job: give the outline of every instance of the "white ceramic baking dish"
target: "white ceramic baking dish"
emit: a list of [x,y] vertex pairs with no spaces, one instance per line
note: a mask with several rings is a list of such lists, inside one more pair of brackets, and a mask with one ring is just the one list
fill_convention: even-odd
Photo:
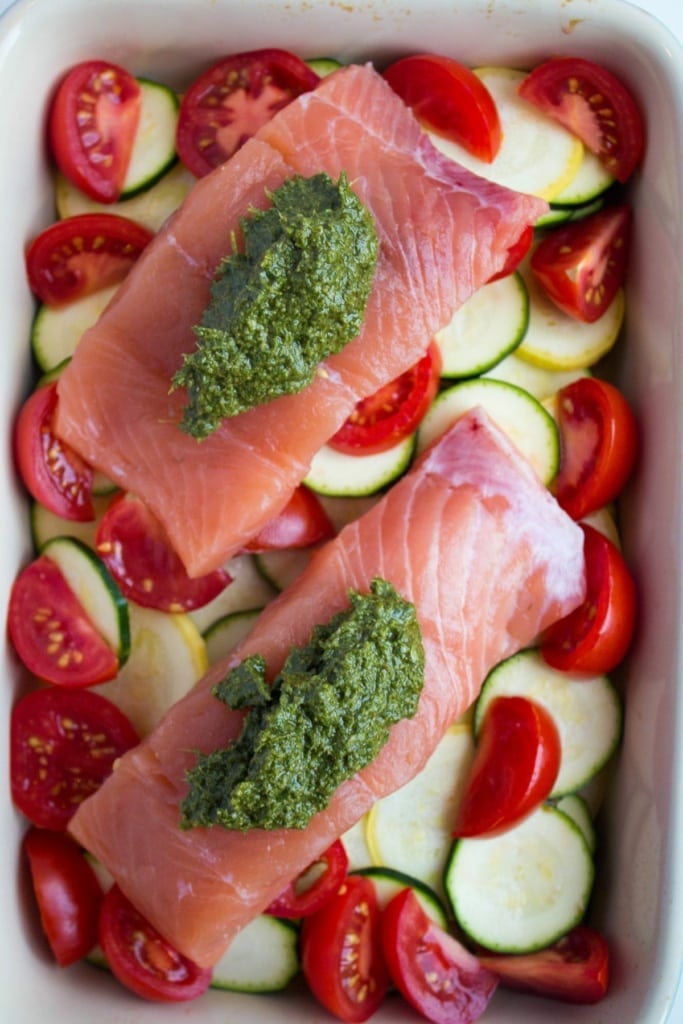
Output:
[[[683,450],[683,218],[682,201],[683,61],[678,44],[654,19],[618,0],[356,0],[60,0],[19,0],[0,21],[0,202],[1,216],[0,334],[4,364],[0,375],[2,543],[0,547],[0,607],[3,621],[10,582],[30,549],[23,504],[13,471],[9,441],[12,420],[30,377],[28,334],[33,305],[24,279],[22,255],[26,240],[51,218],[43,135],[46,100],[61,71],[79,59],[100,56],[119,61],[136,72],[182,85],[214,57],[244,49],[276,44],[306,55],[378,61],[417,50],[446,52],[471,64],[495,63],[525,67],[556,53],[583,55],[609,65],[623,77],[643,105],[648,127],[648,157],[632,188],[636,225],[626,335],[614,370],[637,410],[642,426],[642,459],[623,508],[623,536],[641,591],[641,615],[637,640],[625,674],[627,717],[619,767],[601,825],[601,856],[593,918],[608,935],[614,951],[612,989],[607,1001],[595,1007],[570,1007],[498,992],[485,1018],[489,1024],[530,1024],[551,1019],[557,1024],[654,1024],[668,1019],[683,956],[683,847],[681,613],[681,454]],[[128,995],[105,974],[85,966],[62,971],[49,962],[32,913],[18,847],[23,824],[11,806],[6,780],[0,789],[0,1013],[3,1024],[24,1024],[48,1017],[52,1024],[141,1024],[177,1020],[211,1024],[244,1021],[250,1024],[314,1023],[331,1019],[306,996],[262,997],[210,993],[193,1005],[155,1006]],[[0,696],[3,723],[21,684],[13,657],[5,650]],[[399,999],[390,999],[377,1018],[386,1024],[418,1019]],[[3,773],[7,762],[7,725],[0,729]]]

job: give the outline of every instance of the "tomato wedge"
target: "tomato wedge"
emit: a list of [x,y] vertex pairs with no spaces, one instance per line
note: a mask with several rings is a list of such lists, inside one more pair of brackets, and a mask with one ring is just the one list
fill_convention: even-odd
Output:
[[480,963],[498,976],[503,986],[520,991],[533,993],[575,1004],[591,1004],[600,1001],[607,993],[609,981],[609,948],[606,940],[601,934],[586,926],[578,926],[548,949],[529,954],[492,954],[482,953],[479,957]]
[[453,832],[456,837],[485,837],[497,835],[518,823],[542,803],[550,793],[558,775],[561,758],[561,746],[558,730],[550,714],[540,704],[520,696],[499,696],[491,702],[484,717],[473,762],[468,775]]
[[99,922],[99,940],[110,968],[119,981],[142,998],[159,1002],[175,1002],[195,999],[209,987],[212,974],[210,969],[200,967],[172,947],[135,908],[115,883],[108,891],[104,899]]
[[618,665],[626,654],[631,643],[635,628],[637,601],[635,582],[618,548],[606,537],[589,525],[583,524],[587,588],[586,598],[580,606],[567,616],[554,624],[545,632],[541,646],[541,654],[548,664],[560,670],[595,675],[608,673]]
[[57,221],[38,235],[30,244],[26,253],[26,266],[29,285],[37,297],[50,306],[59,307],[98,290],[120,283],[154,235],[146,228],[127,218],[111,213],[84,213]]
[[383,73],[385,78],[392,88],[413,111],[418,119],[430,129],[461,145],[478,158],[490,163],[500,148],[502,132],[496,104],[485,85],[470,68],[449,57],[431,54],[418,54],[403,58],[390,65]]
[[94,872],[76,843],[65,834],[33,827],[25,834],[23,848],[29,862],[33,887],[39,909],[42,926],[54,956],[60,966],[65,967],[85,957],[97,942],[99,913],[103,898],[103,893]]
[[57,565],[47,555],[41,555],[23,569],[14,582],[10,595],[8,614],[9,634],[17,653],[26,667],[41,679],[59,686],[74,688],[89,686],[112,679],[118,672],[119,664],[118,657],[97,631]]
[[571,57],[555,57],[535,67],[519,86],[519,94],[579,137],[590,150],[598,156],[608,171],[622,183],[628,179],[642,158],[645,141],[644,123],[639,109],[632,95],[620,80],[605,68],[587,59]]
[[583,322],[594,322],[603,315],[612,302],[626,275],[630,244],[632,214],[629,206],[621,205],[604,209],[584,218],[561,226],[548,233],[532,253],[530,264],[532,272],[549,298],[568,315]]
[[12,711],[10,737],[10,772],[12,797],[19,810],[37,827],[53,830],[63,830],[80,803],[94,792],[111,772],[116,759],[140,741],[128,718],[114,705],[100,694],[88,691],[46,687],[32,692],[21,698]]
[[585,377],[571,383],[558,392],[557,413],[561,444],[560,468],[553,486],[558,502],[572,518],[579,520],[607,505],[619,496],[634,469],[638,445],[638,430],[635,416],[623,394],[613,385],[597,378]]
[[316,912],[333,896],[337,893],[347,874],[348,866],[348,858],[343,843],[338,839],[314,862],[285,889],[269,906],[265,912],[271,915],[288,918],[302,918]]
[[301,959],[303,974],[313,994],[324,1007],[344,1022],[361,1022],[367,1020],[379,1007],[385,996],[389,981],[381,950],[380,911],[374,886],[371,880],[359,875],[349,875],[336,894],[315,913],[304,918],[301,934]]
[[169,542],[161,524],[142,501],[133,495],[122,493],[114,498],[107,508],[99,524],[96,536],[96,549],[125,596],[140,605],[166,612],[185,612],[201,607],[220,594],[231,581],[231,576],[225,569],[219,569],[200,577],[190,577]]
[[56,437],[53,426],[58,401],[56,381],[39,388],[31,394],[22,407],[16,422],[14,434],[14,449],[18,468],[25,486],[34,499],[59,517],[73,521],[92,521],[95,517],[92,495],[93,470],[73,449]]
[[253,553],[277,549],[306,547],[331,538],[335,532],[334,526],[316,495],[306,487],[302,485],[296,488],[284,509],[264,526],[254,538],[246,545],[245,550]]
[[430,406],[438,389],[442,362],[437,344],[432,342],[423,358],[410,369],[372,395],[359,401],[349,417],[328,443],[333,449],[348,454],[365,455],[384,451],[392,447],[414,432]]
[[196,177],[202,177],[234,154],[238,148],[277,112],[302,93],[314,89],[321,79],[300,57],[281,49],[271,48],[245,52],[229,56],[219,61],[198,77],[186,92],[180,106],[176,137],[179,158]]
[[124,68],[103,60],[92,60],[80,63],[68,71],[60,83],[49,111],[48,132],[53,154],[60,170],[73,184],[95,200],[106,203],[117,200],[124,184],[140,117],[141,91],[138,81]]
[[382,946],[392,980],[408,1002],[428,1020],[438,1024],[469,1024],[481,1017],[497,987],[497,976],[487,969],[453,937],[429,918],[411,888],[398,892],[386,906],[382,921]]

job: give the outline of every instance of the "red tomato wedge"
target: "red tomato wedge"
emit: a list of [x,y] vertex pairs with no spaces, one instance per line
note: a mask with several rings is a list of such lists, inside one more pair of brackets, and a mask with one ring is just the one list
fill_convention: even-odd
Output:
[[607,993],[609,981],[609,948],[606,940],[601,934],[586,926],[578,926],[548,949],[529,954],[492,954],[482,953],[479,958],[481,964],[498,976],[503,986],[520,991],[533,993],[575,1004],[591,1004],[600,1001]]
[[305,917],[317,911],[333,896],[337,893],[347,875],[348,867],[348,857],[343,843],[338,839],[303,873],[288,886],[286,890],[268,906],[266,913],[276,916],[288,918],[300,918]]
[[93,470],[78,454],[55,435],[53,425],[57,404],[57,386],[54,382],[43,386],[32,393],[21,408],[14,430],[14,449],[18,468],[26,488],[35,500],[59,517],[73,521],[92,521],[95,517],[92,495]]
[[519,86],[519,94],[578,136],[587,147],[598,156],[608,171],[622,183],[628,179],[642,158],[645,141],[644,123],[639,109],[631,93],[618,78],[605,68],[586,59],[571,57],[556,57],[536,66]]
[[14,582],[10,595],[8,613],[9,634],[17,653],[26,667],[41,679],[61,687],[76,688],[93,685],[111,679],[118,673],[119,659],[96,629],[55,562],[45,555],[41,555],[22,570]]
[[108,891],[104,899],[99,922],[99,940],[110,968],[119,981],[142,998],[159,1002],[176,1002],[194,999],[207,990],[211,980],[212,970],[199,967],[172,947],[138,912],[115,883]]
[[220,60],[197,78],[185,93],[180,106],[176,137],[178,153],[181,160],[192,173],[201,177],[226,160],[279,110],[302,93],[314,89],[321,78],[299,57],[285,50],[272,48],[235,54]]
[[623,205],[604,209],[582,219],[561,226],[548,233],[535,249],[530,260],[531,270],[550,299],[569,316],[584,322],[594,322],[605,313],[625,279],[630,247],[632,215],[630,207]]
[[253,553],[277,549],[306,547],[331,538],[335,533],[335,529],[325,510],[316,495],[302,484],[293,493],[289,501],[280,514],[268,522],[246,546],[245,550]]
[[423,358],[413,367],[374,394],[360,401],[342,426],[328,442],[331,447],[343,453],[358,455],[372,454],[389,449],[414,432],[429,408],[438,389],[441,369],[441,355],[437,345],[432,342]]
[[460,144],[479,159],[491,163],[500,148],[502,133],[496,105],[487,88],[471,69],[448,57],[430,54],[419,54],[403,58],[390,65],[383,73],[386,80],[426,127]]
[[558,730],[550,714],[538,704],[522,696],[500,696],[493,700],[486,711],[479,734],[476,752],[465,785],[453,833],[457,837],[487,837],[500,834],[521,821],[545,800],[552,790],[560,768],[561,748]]
[[34,828],[28,830],[23,841],[23,848],[29,862],[32,883],[40,914],[41,923],[54,956],[60,966],[65,967],[85,957],[97,943],[99,913],[103,898],[103,894],[94,872],[76,843],[66,834]]
[[367,1020],[380,1006],[388,987],[388,978],[381,950],[380,911],[374,886],[370,879],[357,875],[349,875],[336,894],[320,910],[304,919],[301,934],[301,959],[303,974],[313,994],[322,1005],[341,1020],[354,1023]]
[[127,218],[111,213],[84,213],[55,222],[32,241],[26,252],[26,266],[29,285],[37,297],[50,306],[59,307],[91,293],[119,283],[125,276],[153,236],[148,229]]
[[409,1003],[428,1020],[438,1024],[469,1024],[479,1019],[484,1012],[498,984],[497,977],[487,969],[453,937],[430,919],[421,906],[413,890],[408,888],[398,893],[386,906],[382,921],[382,944],[387,965],[393,981]]
[[99,524],[96,536],[96,549],[125,596],[140,605],[166,612],[186,612],[203,606],[220,594],[231,581],[231,575],[223,568],[195,579],[189,576],[179,558],[171,547],[160,523],[141,500],[132,495],[122,493],[114,498],[107,508]]
[[29,693],[16,704],[11,715],[10,762],[11,793],[16,806],[34,824],[43,829],[63,830],[80,803],[93,793],[110,773],[116,759],[139,742],[138,736],[126,716],[114,705],[101,695],[88,691],[47,687]]
[[587,524],[581,524],[585,538],[585,550],[587,593],[585,601],[569,615],[552,625],[545,633],[541,647],[541,654],[548,664],[562,671],[596,675],[610,672],[619,664],[626,654],[633,638],[635,628],[637,601],[635,582],[620,551],[609,539]]
[[576,521],[605,506],[618,497],[633,472],[638,448],[638,430],[635,416],[623,394],[613,385],[597,378],[584,377],[566,386],[558,392],[557,414],[561,445],[560,469],[552,486],[558,502]]
[[48,127],[51,149],[59,169],[73,184],[95,200],[106,203],[117,201],[123,187],[139,122],[141,103],[141,90],[138,81],[123,68],[103,60],[92,60],[75,65],[63,78],[50,107]]

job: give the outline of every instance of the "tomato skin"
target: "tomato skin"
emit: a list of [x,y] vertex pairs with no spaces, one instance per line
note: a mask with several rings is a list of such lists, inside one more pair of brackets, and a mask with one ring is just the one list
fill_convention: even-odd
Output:
[[[271,915],[294,919],[305,917],[319,910],[330,898],[336,894],[347,876],[348,866],[348,858],[343,843],[338,839],[304,872],[288,885],[286,889],[269,905],[265,912]],[[310,870],[320,866],[324,868],[323,873],[318,875],[313,882],[305,888],[300,889],[299,885]]]
[[473,762],[468,774],[453,833],[457,837],[488,837],[498,835],[521,821],[545,800],[550,793],[558,775],[561,758],[561,746],[558,730],[550,714],[539,704],[521,696],[499,696],[491,702],[484,717]]
[[631,643],[635,628],[637,604],[636,586],[621,552],[611,541],[589,525],[583,523],[587,592],[584,602],[570,614],[552,625],[544,635],[540,650],[545,661],[553,667],[563,671],[595,675],[609,673],[622,661]]
[[589,927],[581,925],[576,927],[564,937],[547,949],[532,954],[490,954],[483,952],[479,955],[480,963],[499,977],[501,985],[518,991],[534,993],[570,1003],[591,1004],[599,1002],[607,993],[609,984],[610,962],[609,948],[605,937]]
[[411,889],[407,888],[398,893],[385,907],[382,922],[382,941],[384,954],[392,979],[407,1001],[428,1020],[438,1024],[470,1024],[483,1014],[498,985],[497,976],[481,966],[477,958],[467,951],[456,939],[430,920]]
[[527,225],[522,231],[516,243],[509,248],[507,258],[503,268],[489,279],[490,282],[498,280],[509,275],[514,272],[530,249],[533,241],[534,233],[534,229],[533,225]]
[[530,264],[532,272],[549,298],[567,315],[584,322],[594,322],[603,315],[615,297],[625,278],[630,247],[632,215],[630,206],[622,205],[604,209],[582,219],[559,227],[548,233],[532,253]]
[[23,849],[29,862],[33,886],[40,913],[41,923],[55,958],[60,966],[65,967],[85,957],[97,942],[99,913],[103,898],[103,894],[94,872],[77,844],[66,834],[31,827],[23,839]]
[[640,110],[628,89],[607,69],[586,59],[571,57],[555,57],[533,69],[520,85],[519,94],[563,125],[580,138],[588,148],[598,156],[608,171],[623,183],[629,178],[642,158],[645,141],[645,130]]
[[585,377],[571,383],[558,391],[557,414],[561,446],[560,468],[552,487],[559,503],[572,518],[579,520],[607,505],[618,497],[633,472],[638,451],[638,430],[636,418],[623,394],[613,384],[597,378]]
[[99,694],[88,691],[47,687],[27,693],[12,709],[10,732],[10,777],[12,797],[17,808],[35,825],[43,829],[63,831],[81,802],[96,791],[112,770],[115,760],[138,743],[139,739],[129,720],[116,706]]
[[96,536],[96,549],[125,596],[140,605],[166,612],[186,612],[203,606],[223,591],[233,579],[225,569],[219,569],[200,577],[190,577],[169,542],[161,524],[142,501],[133,495],[121,493],[112,500],[100,521]]
[[207,990],[211,980],[212,970],[200,967],[174,949],[133,906],[115,883],[105,895],[99,919],[99,941],[112,972],[122,984],[144,999],[159,1002],[176,1002],[194,999]]
[[500,147],[502,132],[496,105],[487,88],[470,68],[448,57],[431,54],[418,54],[403,58],[390,65],[382,74],[392,88],[414,112],[417,118],[432,130],[460,144],[475,156],[486,162],[492,162]]
[[336,894],[317,912],[303,919],[301,935],[301,961],[303,973],[311,991],[321,1004],[340,1019],[352,1023],[365,1021],[378,1009],[386,993],[389,981],[381,949],[380,921],[381,916],[374,885],[370,879],[357,875],[349,875]]
[[32,290],[41,301],[53,307],[59,307],[91,293],[120,283],[154,235],[147,228],[125,217],[115,214],[98,212],[78,214],[55,222],[39,234],[29,245],[25,256],[28,281]]
[[106,203],[114,202],[119,196],[125,180],[140,115],[141,89],[136,79],[122,67],[102,60],[81,62],[68,71],[60,83],[50,108],[48,130],[52,152],[61,171],[73,184],[95,200]]
[[245,547],[246,551],[254,553],[278,549],[307,547],[333,537],[335,533],[334,527],[317,496],[303,484],[296,488],[284,509],[266,524],[259,532]]
[[355,455],[365,455],[386,451],[414,432],[429,408],[438,390],[442,363],[439,349],[436,343],[432,343],[423,357],[410,369],[372,395],[359,401],[354,410],[341,427],[328,442],[329,446],[340,452]]
[[181,101],[176,136],[178,154],[184,165],[200,178],[231,157],[237,149],[277,112],[302,93],[314,89],[321,79],[295,54],[274,47],[235,54],[222,59],[210,67],[191,84]]

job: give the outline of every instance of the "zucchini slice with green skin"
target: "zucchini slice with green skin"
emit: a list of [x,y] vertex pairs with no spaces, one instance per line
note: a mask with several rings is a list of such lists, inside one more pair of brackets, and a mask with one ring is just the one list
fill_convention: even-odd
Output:
[[259,570],[254,555],[243,553],[231,558],[226,567],[233,580],[219,595],[206,605],[187,613],[202,634],[206,635],[212,625],[225,617],[234,613],[248,611],[263,607],[276,596],[277,591],[263,576]]
[[211,987],[235,992],[254,993],[273,993],[285,989],[299,972],[298,929],[292,922],[264,914],[253,919],[236,936],[227,951],[214,967]]
[[557,798],[578,790],[601,771],[617,749],[621,738],[623,714],[621,700],[614,686],[606,676],[578,677],[554,669],[546,663],[537,649],[528,649],[514,655],[497,665],[487,676],[475,706],[474,729],[477,736],[489,702],[499,695],[524,696],[544,706],[554,719],[560,735],[562,754],[559,773],[550,797]]
[[177,160],[176,141],[176,129],[180,102],[171,88],[159,83],[142,78],[138,79],[141,90],[141,102],[140,117],[129,164],[121,193],[121,199],[126,200],[149,188],[161,179]]
[[317,74],[321,77],[325,77],[342,66],[340,62],[333,58],[323,58],[310,59],[306,61],[307,65]]
[[383,910],[390,900],[405,888],[409,888],[413,890],[418,900],[429,917],[442,928],[447,929],[448,925],[448,916],[444,905],[434,890],[419,879],[400,871],[385,867],[371,866],[353,872],[371,879],[375,887],[380,907]]
[[339,452],[327,445],[323,446],[314,456],[308,473],[303,483],[318,494],[342,497],[356,497],[373,495],[391,483],[407,470],[414,456],[416,437],[414,433],[386,451],[367,455],[351,455]]
[[591,375],[591,370],[582,368],[567,371],[555,370],[549,370],[532,364],[518,356],[516,352],[512,352],[494,367],[484,373],[484,377],[491,378],[515,385],[526,391],[542,403],[551,398],[563,387],[584,376]]
[[212,624],[204,634],[204,638],[209,665],[213,664],[230,654],[240,641],[246,637],[258,618],[262,608],[232,612],[222,617]]
[[564,935],[581,921],[586,911],[594,880],[594,862],[581,831],[571,818],[549,805],[543,804],[521,823],[496,837],[455,840],[444,875],[444,886],[449,904],[459,926],[474,941],[492,951],[512,953],[532,952],[547,947]]
[[93,504],[96,518],[91,521],[77,521],[67,520],[57,515],[38,502],[33,502],[30,511],[31,532],[35,550],[40,551],[51,540],[58,537],[72,537],[82,542],[94,551],[96,534],[100,518],[110,501],[110,495],[93,497]]
[[578,794],[572,793],[560,798],[555,805],[557,810],[568,815],[574,822],[580,830],[592,855],[595,853],[597,842],[595,826],[586,801]]
[[582,207],[602,198],[607,190],[615,183],[615,179],[604,166],[597,156],[588,149],[584,149],[583,157],[577,172],[573,179],[561,192],[554,196],[551,205],[558,208],[570,208]]
[[95,324],[119,286],[115,285],[77,299],[64,306],[54,307],[43,304],[38,308],[32,325],[31,336],[31,345],[36,363],[41,372],[46,373],[53,371],[73,355],[84,332]]

